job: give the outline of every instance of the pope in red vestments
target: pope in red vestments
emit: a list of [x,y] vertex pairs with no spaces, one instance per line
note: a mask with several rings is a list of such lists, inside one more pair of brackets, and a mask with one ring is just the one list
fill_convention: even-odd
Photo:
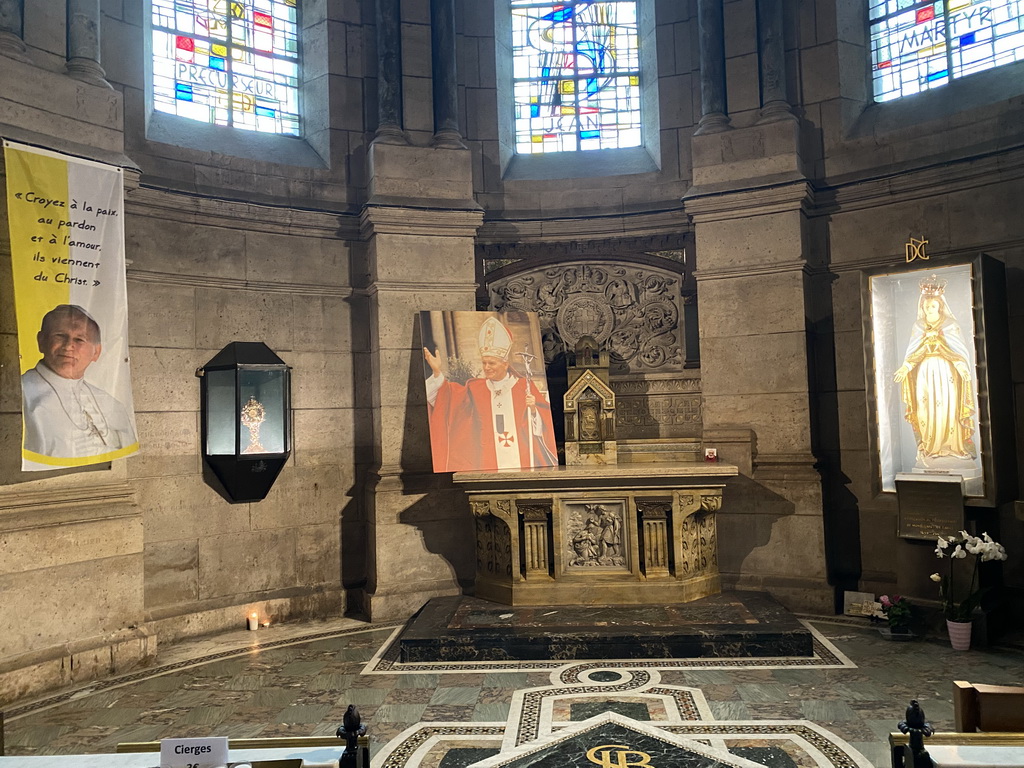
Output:
[[436,352],[423,348],[424,357],[433,375],[426,380],[427,396],[430,407],[430,430],[434,472],[558,466],[550,406],[543,394],[526,379],[517,377],[510,372],[507,357],[511,347],[511,336],[498,320],[490,317],[480,329],[480,347],[483,377],[471,379],[463,385],[446,381]]

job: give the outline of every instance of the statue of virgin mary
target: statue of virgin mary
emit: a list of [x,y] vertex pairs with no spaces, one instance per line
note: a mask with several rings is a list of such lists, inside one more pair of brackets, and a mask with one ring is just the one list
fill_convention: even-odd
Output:
[[940,457],[974,458],[978,455],[974,440],[976,410],[973,393],[971,356],[956,320],[946,301],[944,294],[946,282],[933,276],[922,279],[917,315],[903,363],[893,376],[896,383],[900,384],[906,419],[912,427],[917,443],[919,456],[926,459]]

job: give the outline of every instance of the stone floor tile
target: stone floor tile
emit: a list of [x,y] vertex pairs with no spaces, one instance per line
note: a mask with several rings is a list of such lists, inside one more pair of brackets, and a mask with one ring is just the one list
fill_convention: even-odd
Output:
[[805,700],[799,703],[799,708],[804,718],[821,723],[832,723],[838,721],[857,720],[857,714],[849,705],[844,702],[836,700],[817,700],[809,701]]
[[485,703],[481,702],[476,705],[473,714],[473,720],[482,721],[506,721],[509,711],[509,703],[505,702]]
[[301,724],[318,723],[325,718],[327,714],[331,709],[331,705],[306,705],[296,704],[285,708],[279,712],[275,719],[278,723],[293,724]]
[[432,705],[475,705],[479,697],[480,688],[476,687],[445,687],[434,690],[429,702]]
[[343,693],[336,700],[335,706],[347,707],[350,703],[361,709],[366,705],[380,705],[383,701],[389,690],[381,688],[351,688]]
[[377,709],[374,716],[375,721],[388,722],[402,722],[411,723],[419,721],[422,714],[426,707],[426,704],[381,704]]

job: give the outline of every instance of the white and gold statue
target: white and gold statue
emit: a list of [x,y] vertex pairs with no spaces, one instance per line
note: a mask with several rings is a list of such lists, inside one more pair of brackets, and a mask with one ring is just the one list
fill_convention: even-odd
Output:
[[912,425],[920,459],[943,457],[972,458],[978,456],[974,440],[976,410],[973,393],[971,355],[957,322],[946,301],[944,294],[946,282],[933,275],[921,280],[917,316],[903,364],[895,371],[894,380],[900,385],[906,420]]

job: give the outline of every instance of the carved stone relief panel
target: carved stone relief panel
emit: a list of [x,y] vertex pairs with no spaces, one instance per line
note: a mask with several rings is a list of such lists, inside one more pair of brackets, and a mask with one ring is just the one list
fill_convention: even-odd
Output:
[[700,545],[703,565],[705,569],[710,568],[714,570],[718,569],[717,544],[717,531],[716,516],[712,513],[700,516],[699,522],[700,528]]
[[495,574],[503,573],[507,579],[512,576],[512,562],[511,533],[509,527],[501,520],[493,517],[494,521],[494,552]]
[[626,502],[621,500],[567,502],[564,506],[565,511],[564,522],[565,561],[569,571],[586,570],[608,570],[620,572],[628,569],[628,549],[626,525]]
[[559,352],[574,348],[581,336],[590,335],[601,345],[608,345],[612,373],[681,371],[684,360],[680,274],[652,267],[611,262],[605,263],[568,262],[557,266],[540,267],[494,281],[488,287],[491,308],[498,311],[519,310],[537,312],[540,316],[546,362],[550,363]]
[[680,527],[681,545],[681,553],[682,557],[679,565],[682,576],[693,576],[701,572],[700,533],[700,524],[696,515],[690,515],[684,519]]
[[511,577],[512,571],[511,542],[511,535],[508,526],[500,519],[489,515],[476,518],[477,568],[478,573],[501,578]]

